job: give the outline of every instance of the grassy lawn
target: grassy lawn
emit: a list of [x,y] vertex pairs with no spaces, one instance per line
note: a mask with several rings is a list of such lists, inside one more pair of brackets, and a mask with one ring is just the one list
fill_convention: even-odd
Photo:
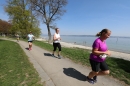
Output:
[[[113,77],[118,79],[118,80],[122,81],[127,84],[130,85],[130,67],[129,69],[130,65],[130,61],[125,61],[127,60],[120,59],[109,57],[108,57],[106,61],[109,67],[111,72],[110,71],[110,76],[114,76]],[[88,50],[77,48],[68,48],[62,47],[62,54],[61,52],[62,56],[72,59],[74,62],[81,63],[83,65],[85,65],[90,66],[89,61],[89,54],[90,50]],[[38,46],[52,52],[53,48],[54,47],[50,44],[44,42],[38,41],[34,41],[33,43]]]
[[31,63],[29,62],[28,58],[24,52],[16,42],[1,40],[0,38],[0,86],[43,86],[42,82],[41,84],[41,79],[40,79],[38,74]]

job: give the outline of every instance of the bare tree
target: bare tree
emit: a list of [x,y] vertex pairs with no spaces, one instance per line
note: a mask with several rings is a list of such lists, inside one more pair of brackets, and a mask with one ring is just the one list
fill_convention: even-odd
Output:
[[48,30],[49,42],[51,41],[51,34],[50,29],[53,25],[51,24],[53,24],[55,20],[60,19],[60,15],[61,16],[67,11],[65,10],[64,9],[65,5],[66,7],[67,1],[68,0],[30,0],[31,6],[33,7],[31,7],[35,13],[38,13],[41,18],[42,16],[43,23],[45,23],[47,27]]

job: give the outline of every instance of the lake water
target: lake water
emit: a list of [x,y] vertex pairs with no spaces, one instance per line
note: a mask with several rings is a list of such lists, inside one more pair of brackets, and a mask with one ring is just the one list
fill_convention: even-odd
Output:
[[[106,42],[110,51],[111,50],[127,53],[130,53],[130,37],[111,37],[107,39]],[[61,38],[63,42],[74,43],[75,42],[77,44],[91,47],[94,41],[97,37],[88,35],[61,35]],[[46,35],[42,35],[42,37],[48,39],[48,36]]]

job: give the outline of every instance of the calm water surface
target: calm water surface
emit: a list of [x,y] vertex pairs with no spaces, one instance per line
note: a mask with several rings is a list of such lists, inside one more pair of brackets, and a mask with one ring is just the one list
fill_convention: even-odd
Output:
[[[107,39],[106,42],[110,51],[111,50],[127,53],[130,53],[130,37],[111,37]],[[91,47],[94,41],[97,37],[93,36],[83,35],[61,35],[62,41],[70,43],[72,43],[76,42],[76,44],[87,46]],[[45,38],[48,39],[48,36],[46,35],[41,36]]]

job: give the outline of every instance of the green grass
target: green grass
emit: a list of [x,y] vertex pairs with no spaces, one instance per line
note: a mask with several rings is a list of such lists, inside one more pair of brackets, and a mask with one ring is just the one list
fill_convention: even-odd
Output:
[[[86,64],[90,65],[88,60],[89,54],[90,51],[88,50],[77,48],[68,48],[62,47],[62,50],[61,55],[65,57],[69,58],[76,62],[80,62],[81,63],[82,61],[82,64]],[[52,52],[53,48],[54,47],[50,44],[45,42],[38,41],[34,41],[33,44],[34,44],[49,51]]]
[[126,84],[130,85],[130,67],[129,69],[130,65],[130,61],[125,60],[116,58],[107,58],[107,63],[110,69],[111,73],[110,74],[114,77],[120,80],[125,82]]
[[[130,61],[128,61],[121,59],[109,57],[106,59],[106,61],[109,67],[111,72],[110,73],[111,77],[112,75],[113,77],[119,79],[117,80],[123,81],[128,85],[130,85],[130,67],[129,69],[130,65]],[[61,53],[63,57],[65,57],[69,58],[75,62],[80,63],[83,65],[91,66],[90,65],[89,60],[90,50],[83,49],[77,48],[68,48],[62,47],[62,51]],[[38,41],[34,41],[33,43],[38,46],[52,52],[53,48],[54,47],[50,44],[45,42]]]
[[42,82],[41,84],[41,79],[40,79],[38,74],[31,63],[29,62],[28,58],[24,52],[16,42],[1,40],[0,41],[0,86],[43,86]]

